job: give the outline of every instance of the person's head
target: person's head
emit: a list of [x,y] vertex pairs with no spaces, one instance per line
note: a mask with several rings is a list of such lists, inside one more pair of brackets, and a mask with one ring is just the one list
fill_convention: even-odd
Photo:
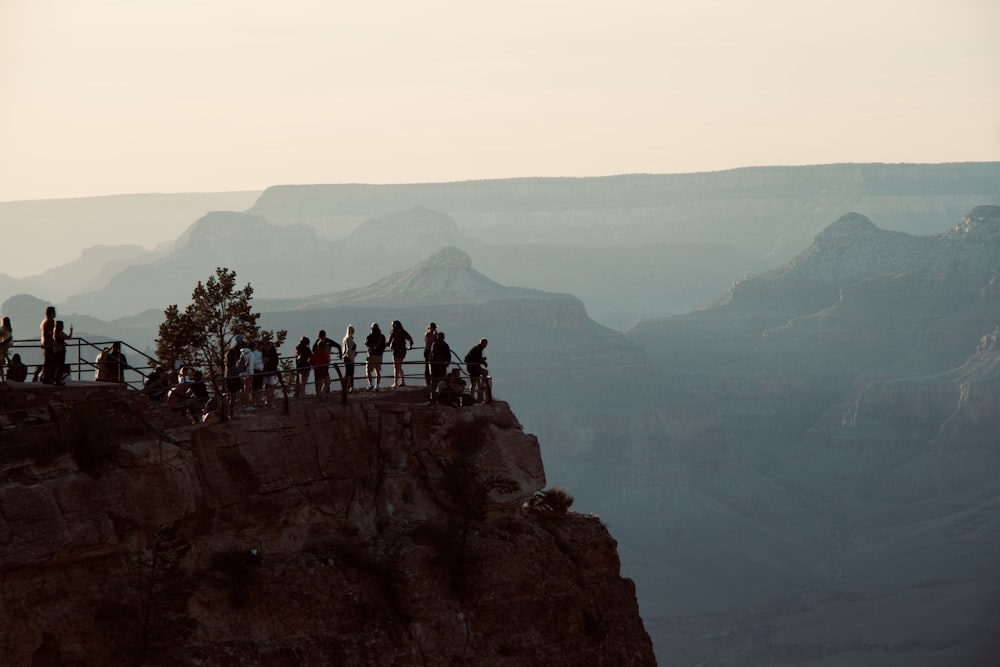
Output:
[[5,316],[0,321],[0,327],[7,328],[11,328],[11,322],[9,317]]
[[56,310],[54,306],[48,306],[46,309],[46,317],[49,319],[54,319],[56,315]]
[[55,326],[56,330],[58,330],[62,331],[64,328],[64,321],[60,320],[56,320]]
[[427,331],[432,331],[430,332],[436,331],[437,327],[436,323],[432,322],[427,325]]
[[112,350],[117,353],[120,352],[121,347],[121,343],[117,341],[112,344]]
[[391,328],[394,329],[401,329],[402,327],[401,322],[398,320],[393,320],[391,324]]
[[482,338],[479,343],[482,348],[483,348],[487,347],[488,341],[486,338]]
[[193,379],[196,381],[201,381],[203,378],[203,374],[201,370],[195,370],[193,374]]
[[310,340],[307,336],[302,336],[299,341],[298,344],[300,346],[307,346],[310,344]]
[[319,330],[318,334],[317,335],[317,339],[324,339],[326,338],[326,334],[325,330]]
[[373,322],[371,325],[371,330],[376,332],[379,331],[380,331],[379,326],[377,323]]
[[445,336],[444,332],[440,331],[438,331],[437,334],[437,340],[442,340],[442,342],[445,338]]
[[19,353],[14,353],[11,357],[9,364],[18,364],[22,363],[21,360]]
[[346,329],[346,336],[349,337],[353,336],[355,332],[355,329],[352,324],[349,324]]

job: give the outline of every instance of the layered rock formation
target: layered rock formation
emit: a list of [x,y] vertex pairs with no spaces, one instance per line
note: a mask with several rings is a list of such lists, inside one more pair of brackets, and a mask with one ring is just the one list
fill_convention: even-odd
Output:
[[222,424],[175,427],[172,419],[102,387],[40,388],[22,385],[0,391],[6,417],[0,483],[0,654],[7,665],[99,664],[103,665],[538,664],[654,664],[651,644],[639,618],[632,583],[619,576],[615,542],[598,519],[531,503],[546,482],[536,439],[526,434],[505,403],[455,409],[424,405],[422,392],[396,392],[392,399],[367,397],[345,403],[293,400],[289,416],[263,412]]
[[[646,525],[661,521],[665,532],[645,538],[649,552],[627,564],[642,590],[678,593],[656,609],[639,600],[659,651],[678,651],[717,664],[990,665],[1000,649],[996,641],[1000,519],[995,511],[1000,477],[1000,358],[994,344],[1000,314],[997,286],[1000,275],[1000,206],[978,207],[949,232],[924,238],[881,230],[861,215],[847,215],[816,237],[814,244],[783,269],[737,281],[724,303],[683,316],[641,323],[628,334],[658,367],[670,389],[660,400],[661,448],[675,455],[643,470],[652,483],[641,491],[647,504],[667,508],[644,517]],[[656,553],[677,567],[665,570],[658,586],[638,570],[657,560]],[[639,536],[616,527],[614,514],[601,509],[627,552]],[[678,604],[693,588],[714,594]]]

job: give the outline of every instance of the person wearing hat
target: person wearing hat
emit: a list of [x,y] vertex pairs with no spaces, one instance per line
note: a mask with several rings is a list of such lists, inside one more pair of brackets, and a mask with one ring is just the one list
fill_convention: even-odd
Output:
[[425,367],[424,372],[426,385],[430,386],[432,381],[431,364],[431,346],[437,339],[437,324],[431,321],[427,326],[424,336],[424,340],[425,344],[423,354],[425,361]]
[[[379,388],[382,362],[382,357],[386,348],[386,338],[382,333],[377,323],[372,323],[371,330],[365,341],[365,345],[368,351],[366,362],[366,372],[368,380],[368,390],[377,392]],[[373,374],[375,378],[374,385],[372,380]]]

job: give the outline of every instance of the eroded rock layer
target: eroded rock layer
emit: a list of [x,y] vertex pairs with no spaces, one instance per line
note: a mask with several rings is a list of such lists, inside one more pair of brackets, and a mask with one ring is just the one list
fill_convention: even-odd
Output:
[[[44,464],[11,448],[0,469],[0,652],[6,665],[425,665],[654,664],[651,643],[638,614],[634,586],[620,575],[616,544],[598,518],[522,506],[546,485],[538,445],[502,402],[454,410],[398,398],[341,403],[311,399],[294,402],[287,417],[273,409],[226,423],[159,430],[152,415],[139,419],[141,428],[117,432],[114,446],[95,450],[64,426],[73,420],[41,419],[38,428],[50,428],[54,453]],[[105,413],[99,401],[78,401],[72,410]]]

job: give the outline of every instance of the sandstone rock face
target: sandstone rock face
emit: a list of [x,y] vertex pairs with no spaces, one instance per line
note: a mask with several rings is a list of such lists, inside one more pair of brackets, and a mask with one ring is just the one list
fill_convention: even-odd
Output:
[[[685,654],[709,664],[990,665],[998,654],[996,613],[998,544],[997,485],[1000,474],[1000,355],[997,345],[1000,207],[979,206],[948,232],[922,238],[880,229],[863,216],[848,214],[819,234],[814,244],[783,268],[737,281],[727,299],[704,311],[640,324],[628,333],[667,378],[658,413],[663,416],[659,458],[624,456],[618,471],[602,473],[624,487],[623,471],[634,474],[629,494],[642,496],[643,524],[664,526],[660,534],[619,527],[616,514],[598,506],[622,544],[625,567],[639,583],[643,613],[660,655]],[[641,539],[648,552],[633,560],[630,551]],[[646,426],[638,422],[616,428],[619,436]],[[623,492],[609,483],[603,490],[612,501]],[[671,566],[642,572],[647,562],[667,563]],[[560,469],[546,451],[553,480]],[[653,607],[647,600],[658,593],[665,602]],[[552,435],[533,426],[547,443]]]
[[[537,440],[525,432],[504,402],[453,410],[393,397],[340,404],[311,398],[293,402],[288,416],[265,412],[220,424],[165,428],[147,408],[137,407],[146,433],[128,432],[85,470],[67,453],[42,463],[0,447],[0,654],[4,665],[424,665],[655,664],[651,643],[638,614],[634,585],[620,576],[616,544],[598,518],[522,508],[546,483]],[[6,410],[11,403],[9,387],[0,394]],[[17,428],[4,431],[5,446],[16,436]]]

